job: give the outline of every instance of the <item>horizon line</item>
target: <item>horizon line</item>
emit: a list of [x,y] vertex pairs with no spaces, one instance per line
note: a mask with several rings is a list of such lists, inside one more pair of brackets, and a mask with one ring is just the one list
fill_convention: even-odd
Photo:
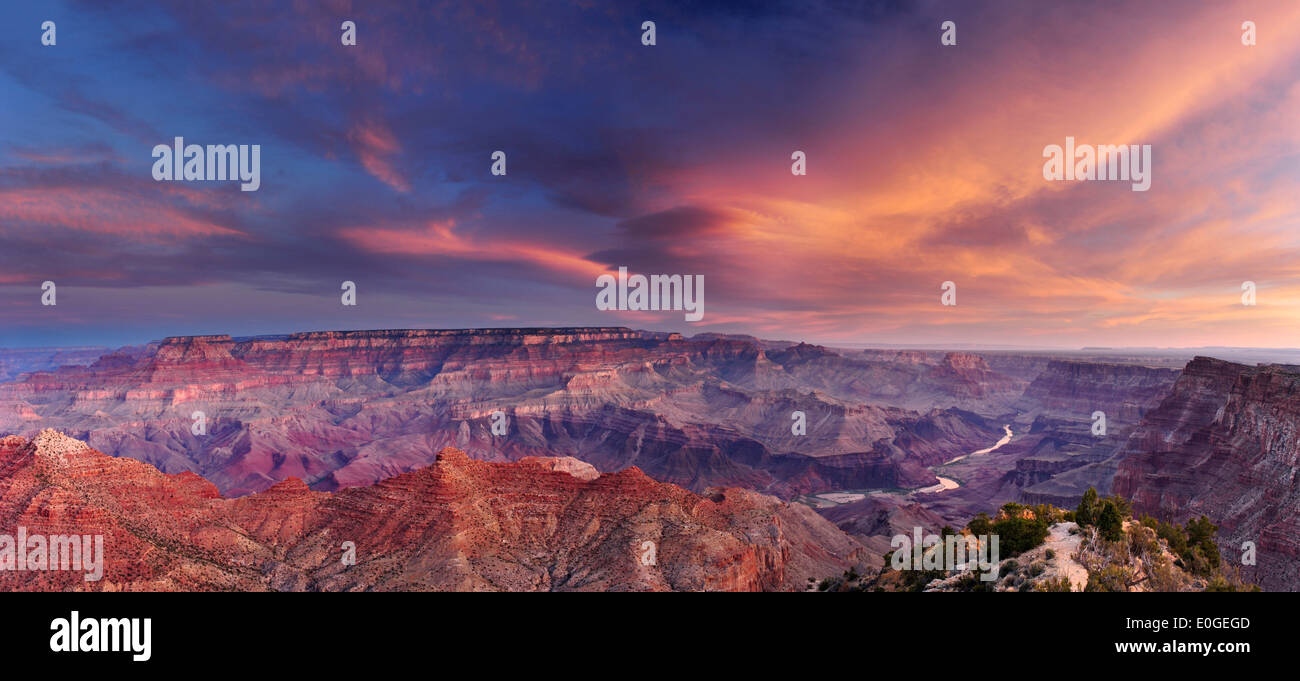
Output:
[[750,333],[703,331],[691,335],[675,330],[659,330],[618,325],[578,325],[571,326],[407,327],[339,329],[317,329],[247,334],[215,333],[174,334],[118,345],[102,345],[82,342],[68,345],[24,344],[0,346],[0,350],[85,350],[103,348],[115,349],[159,343],[172,339],[224,337],[236,341],[283,338],[320,333],[365,333],[419,331],[424,332],[493,332],[506,331],[552,333],[584,331],[595,332],[631,332],[666,335],[677,334],[688,340],[707,335],[722,337],[750,338],[765,342],[816,345],[831,348],[857,349],[959,350],[1044,352],[1181,352],[1205,350],[1300,353],[1300,348],[1268,346],[1196,345],[1181,346],[1123,345],[1027,345],[996,343],[947,343],[920,341],[907,343],[862,341],[831,341],[808,339],[769,338]]

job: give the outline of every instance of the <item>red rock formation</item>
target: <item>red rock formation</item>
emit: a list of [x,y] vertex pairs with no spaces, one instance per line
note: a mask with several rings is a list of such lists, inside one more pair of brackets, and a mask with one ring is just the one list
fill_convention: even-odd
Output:
[[[602,476],[580,461],[532,458],[508,465],[473,460],[457,449],[445,448],[432,466],[333,494],[313,492],[297,479],[285,480],[260,493],[236,499],[221,499],[213,485],[193,474],[166,475],[144,463],[105,455],[48,429],[29,441],[14,436],[0,440],[0,534],[87,534],[104,536],[103,579],[87,582],[82,571],[0,570],[1,590],[790,590],[803,588],[809,576],[837,573],[864,560],[863,547],[807,508],[740,489],[715,490],[705,497],[649,478],[634,468]],[[355,564],[344,565],[344,541],[355,545]]]
[[1204,514],[1220,525],[1219,544],[1225,558],[1235,565],[1243,555],[1242,542],[1254,542],[1257,549],[1257,566],[1243,566],[1243,575],[1270,590],[1300,588],[1300,412],[1300,369],[1294,366],[1270,365],[1251,367],[1199,356],[1189,363],[1168,397],[1149,413],[1123,447],[1113,485],[1114,492],[1133,500],[1135,513],[1145,513],[1180,522]]
[[[970,413],[934,406],[1008,399],[1007,382],[969,360],[959,372],[951,363],[919,366],[849,360],[826,348],[711,336],[692,339],[613,326],[564,329],[333,331],[241,339],[221,335],[168,338],[140,352],[111,354],[92,365],[34,374],[20,383],[0,384],[0,431],[30,435],[47,426],[66,430],[109,454],[137,458],[167,472],[193,471],[214,482],[226,495],[248,494],[293,476],[324,492],[369,483],[430,464],[439,450],[452,444],[477,458],[499,461],[534,456],[575,456],[606,472],[636,466],[651,476],[701,492],[708,487],[738,485],[786,496],[849,486],[923,486],[933,481],[923,467],[987,443],[998,427]],[[493,434],[488,417],[498,409],[510,416],[508,435]],[[790,430],[792,412],[803,411],[811,424],[806,435],[796,436]],[[207,430],[197,435],[191,431],[193,413],[203,412]],[[925,405],[923,413],[888,405],[897,401]],[[845,464],[860,459],[871,463],[861,471]]]

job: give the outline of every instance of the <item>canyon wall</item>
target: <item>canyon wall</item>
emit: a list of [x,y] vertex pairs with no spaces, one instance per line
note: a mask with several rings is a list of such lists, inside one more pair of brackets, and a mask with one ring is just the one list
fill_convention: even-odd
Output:
[[[761,342],[743,337],[691,337],[614,327],[555,329],[327,331],[241,339],[218,335],[168,338],[137,351],[109,353],[91,365],[33,373],[20,382],[0,384],[0,431],[29,436],[48,426],[71,433],[110,455],[134,457],[171,474],[189,470],[215,483],[224,495],[249,494],[294,476],[320,492],[367,484],[431,464],[440,450],[452,445],[483,461],[513,461],[529,456],[574,456],[608,472],[635,466],[655,478],[701,492],[711,486],[738,485],[787,497],[848,487],[914,487],[935,482],[926,467],[996,439],[997,424],[986,416],[1016,399],[1024,383],[992,372],[979,357],[952,352],[927,365],[898,365],[847,358],[820,346]],[[795,411],[807,416],[807,433],[798,436],[790,430]],[[494,412],[505,415],[505,434],[492,430]]]
[[[1027,421],[1026,438],[1018,444],[1027,451],[1008,475],[1010,481],[1021,489],[1018,500],[1024,503],[1048,503],[1068,508],[1073,507],[1090,486],[1107,493],[1118,461],[1114,456],[1133,430],[1170,390],[1180,374],[1180,370],[1140,365],[1052,360],[1028,387],[1014,406],[1021,424]],[[1104,434],[1100,429],[1101,419],[1093,416],[1100,411],[1105,425]]]
[[1257,550],[1256,566],[1243,566],[1243,575],[1270,590],[1300,588],[1300,414],[1300,367],[1285,365],[1246,366],[1200,356],[1189,363],[1170,394],[1145,419],[1123,446],[1113,484],[1113,492],[1133,500],[1135,513],[1146,513],[1179,523],[1204,514],[1220,525],[1219,544],[1225,557],[1236,565],[1244,554],[1243,542],[1253,542]]

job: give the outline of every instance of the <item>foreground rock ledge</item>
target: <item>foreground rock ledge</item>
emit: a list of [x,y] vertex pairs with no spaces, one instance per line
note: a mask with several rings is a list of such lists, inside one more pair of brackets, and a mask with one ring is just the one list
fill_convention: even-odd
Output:
[[[30,440],[14,436],[0,439],[0,534],[87,534],[104,536],[103,578],[87,582],[81,570],[0,570],[0,590],[253,590],[334,591],[357,590],[609,590],[801,590],[809,577],[838,573],[866,559],[862,546],[808,508],[742,489],[711,490],[703,496],[651,479],[635,467],[604,475],[577,459],[530,457],[513,464],[475,461],[456,448],[443,448],[432,465],[372,484],[331,493],[313,491],[297,478],[285,480],[260,493],[234,499],[222,498],[213,484],[193,473],[164,474],[146,463],[106,455],[56,431],[44,430]],[[345,542],[355,545],[355,564],[344,565]]]

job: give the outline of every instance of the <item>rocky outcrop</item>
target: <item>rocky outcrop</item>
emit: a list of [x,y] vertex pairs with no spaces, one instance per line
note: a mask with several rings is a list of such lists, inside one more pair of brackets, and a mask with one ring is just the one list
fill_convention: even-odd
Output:
[[579,461],[533,458],[510,464],[479,462],[453,448],[442,450],[433,465],[334,494],[313,491],[297,479],[287,479],[260,493],[234,499],[221,498],[212,484],[189,472],[171,476],[131,459],[110,457],[51,429],[28,440],[14,436],[0,440],[0,534],[51,535],[98,535],[103,537],[102,580],[85,581],[86,570],[0,570],[0,590],[791,590],[805,587],[809,576],[843,571],[866,558],[860,545],[809,509],[745,490],[718,488],[703,496],[653,480],[634,468],[603,475]]
[[1189,363],[1168,397],[1150,412],[1121,449],[1112,491],[1133,501],[1134,511],[1180,522],[1203,514],[1220,525],[1219,542],[1223,555],[1235,564],[1244,553],[1243,542],[1253,542],[1258,552],[1255,566],[1243,565],[1242,574],[1269,590],[1300,589],[1300,367],[1281,365],[1246,366],[1200,356]]

